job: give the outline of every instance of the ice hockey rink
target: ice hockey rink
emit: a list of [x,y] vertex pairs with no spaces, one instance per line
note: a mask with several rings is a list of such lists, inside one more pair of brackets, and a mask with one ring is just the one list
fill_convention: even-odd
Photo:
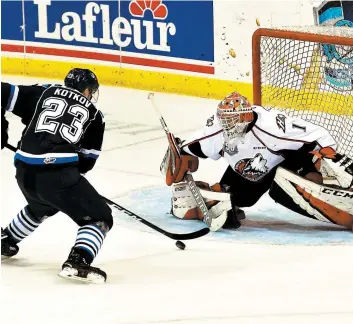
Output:
[[[109,233],[94,264],[107,272],[108,279],[105,285],[87,285],[62,279],[57,275],[75,240],[77,225],[65,215],[60,214],[48,219],[28,238],[20,244],[20,252],[16,257],[2,262],[2,323],[100,323],[104,324],[117,323],[202,323],[206,324],[291,323],[353,323],[353,233],[340,227],[311,220],[287,211],[265,195],[255,207],[244,209],[248,217],[237,231],[220,231],[195,240],[186,241],[186,250],[178,250],[172,240],[154,231],[121,212],[114,211],[115,225]],[[175,220],[170,214],[170,188],[165,185],[159,167],[167,146],[165,135],[147,98],[149,92],[123,88],[101,86],[98,104],[105,116],[106,130],[102,153],[95,168],[86,176],[100,193],[165,229],[179,233],[190,232],[204,226],[201,222]],[[206,119],[214,113],[217,101],[160,93],[156,93],[155,97],[171,130],[183,138],[204,124]],[[5,227],[26,203],[17,186],[12,152],[5,149],[1,153],[1,225]],[[225,161],[200,161],[200,168],[194,175],[194,179],[212,182],[218,181],[226,167]],[[20,119],[8,113],[10,124],[10,143],[16,144],[22,129]],[[3,76],[3,80],[17,84],[58,83],[58,80],[38,79]]]

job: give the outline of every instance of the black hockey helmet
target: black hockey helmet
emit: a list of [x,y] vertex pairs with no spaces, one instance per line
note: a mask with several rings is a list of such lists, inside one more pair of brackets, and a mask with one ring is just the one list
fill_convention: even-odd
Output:
[[98,80],[96,76],[92,71],[88,69],[74,68],[75,69],[71,69],[65,78],[64,82],[65,86],[75,89],[83,93],[85,89],[89,89],[91,97],[90,99],[92,98],[94,94],[97,94],[94,99],[97,100],[98,98],[98,91],[99,85]]

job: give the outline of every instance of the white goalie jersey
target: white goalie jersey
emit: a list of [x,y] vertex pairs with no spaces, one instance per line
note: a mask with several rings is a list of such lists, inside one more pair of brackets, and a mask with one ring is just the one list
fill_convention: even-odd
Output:
[[290,117],[275,109],[270,109],[259,106],[252,106],[255,113],[255,121],[249,128],[243,140],[233,149],[229,149],[223,138],[223,131],[217,119],[214,115],[208,119],[204,128],[194,133],[192,137],[183,143],[182,149],[187,153],[193,155],[203,158],[210,158],[216,160],[223,157],[227,160],[232,169],[243,177],[251,181],[255,182],[260,180],[274,168],[286,159],[293,158],[293,153],[300,151],[306,154],[314,150],[318,151],[323,147],[330,147],[336,150],[336,143],[327,130],[322,127],[300,119],[295,119]]

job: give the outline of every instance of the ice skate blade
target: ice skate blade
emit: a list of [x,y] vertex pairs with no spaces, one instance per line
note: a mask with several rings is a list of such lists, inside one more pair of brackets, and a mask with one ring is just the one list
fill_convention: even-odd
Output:
[[88,273],[87,278],[85,278],[77,276],[78,272],[78,270],[73,268],[66,267],[57,275],[59,276],[66,279],[88,283],[101,284],[105,283],[105,281],[104,277],[98,274],[92,272]]

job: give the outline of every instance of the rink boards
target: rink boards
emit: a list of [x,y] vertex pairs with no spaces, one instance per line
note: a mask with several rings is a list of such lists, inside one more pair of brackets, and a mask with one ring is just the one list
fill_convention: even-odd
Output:
[[95,70],[103,84],[176,93],[202,97],[220,99],[232,91],[238,91],[252,100],[252,84],[251,41],[253,33],[260,27],[274,27],[283,25],[314,24],[311,4],[305,2],[298,6],[299,0],[285,3],[277,2],[275,6],[267,6],[264,1],[255,6],[252,2],[243,2],[240,7],[237,2],[223,1],[140,1],[136,0],[124,1],[55,1],[45,0],[17,1],[2,1],[2,73],[62,79],[69,67],[78,65]]
[[[211,98],[221,98],[225,93],[237,90],[251,97],[252,86],[245,82],[228,81],[216,76],[215,40],[214,5],[213,1],[202,2],[198,1],[101,1],[97,2],[87,1],[6,1],[2,3],[2,25],[4,26],[2,36],[2,73],[62,79],[70,68],[77,65],[94,70],[102,84],[178,93]],[[195,23],[195,17],[202,22],[202,24]]]

